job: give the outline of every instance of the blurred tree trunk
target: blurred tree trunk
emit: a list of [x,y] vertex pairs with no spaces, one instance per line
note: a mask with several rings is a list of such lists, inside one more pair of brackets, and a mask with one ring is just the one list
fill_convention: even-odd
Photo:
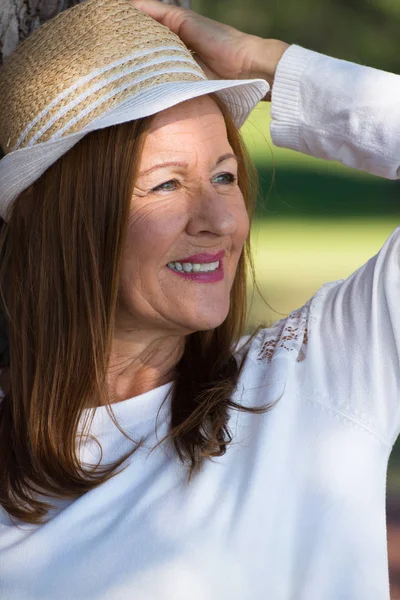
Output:
[[[8,56],[14,51],[19,44],[41,25],[59,13],[85,0],[0,0],[0,67],[6,61]],[[0,366],[9,364],[9,351],[5,320],[4,315],[0,308]],[[191,0],[160,0],[168,3],[190,8]],[[4,156],[0,147],[0,159]],[[0,231],[3,220],[0,217]]]

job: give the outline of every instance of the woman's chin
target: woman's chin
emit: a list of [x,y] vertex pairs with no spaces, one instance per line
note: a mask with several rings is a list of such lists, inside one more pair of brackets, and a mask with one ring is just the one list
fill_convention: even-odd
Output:
[[222,324],[226,319],[228,315],[229,309],[229,305],[226,310],[210,313],[204,312],[202,315],[198,312],[194,313],[187,321],[185,325],[193,331],[202,331],[214,329]]

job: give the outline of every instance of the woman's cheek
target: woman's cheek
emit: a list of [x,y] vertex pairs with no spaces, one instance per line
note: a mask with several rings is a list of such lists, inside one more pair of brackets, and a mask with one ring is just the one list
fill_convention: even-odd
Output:
[[237,222],[237,228],[236,232],[237,244],[243,246],[250,232],[250,222],[248,213],[245,205],[243,201],[237,208],[237,214],[236,218]]
[[152,256],[156,261],[158,257],[167,254],[175,240],[185,226],[185,215],[179,202],[149,202],[147,205],[139,207],[133,207],[129,219],[127,231],[126,245],[130,252],[135,251],[142,256]]

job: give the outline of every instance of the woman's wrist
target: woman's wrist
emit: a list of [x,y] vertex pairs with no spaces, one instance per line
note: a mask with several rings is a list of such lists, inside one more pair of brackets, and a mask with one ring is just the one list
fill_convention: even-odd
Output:
[[[248,78],[260,78],[266,80],[272,88],[277,66],[284,53],[289,47],[290,45],[280,40],[256,38],[254,37],[254,45],[253,54],[254,58],[250,67],[249,70]],[[265,101],[270,100],[271,94],[270,91],[263,100]]]

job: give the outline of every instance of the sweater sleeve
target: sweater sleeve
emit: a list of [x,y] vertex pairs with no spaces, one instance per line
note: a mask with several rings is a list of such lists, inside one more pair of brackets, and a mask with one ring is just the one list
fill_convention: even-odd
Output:
[[[346,279],[325,284],[306,305],[305,359],[300,364],[300,386],[304,393],[316,398],[339,418],[344,417],[374,435],[391,448],[400,432],[400,227],[397,227],[377,254]],[[285,53],[278,66],[272,94],[272,137],[275,144],[325,159],[338,160],[349,166],[391,179],[400,178],[400,76],[335,59],[292,45]]]
[[271,111],[271,135],[275,145],[285,147],[324,159],[339,161],[348,166],[390,179],[400,179],[400,76],[327,56],[292,44],[286,51],[278,64],[272,90]]
[[397,227],[377,254],[346,279],[324,284],[306,305],[305,359],[301,362],[300,386],[306,394],[318,400],[327,407],[334,410],[336,415],[345,417],[376,436],[390,449],[400,433],[400,227]]

